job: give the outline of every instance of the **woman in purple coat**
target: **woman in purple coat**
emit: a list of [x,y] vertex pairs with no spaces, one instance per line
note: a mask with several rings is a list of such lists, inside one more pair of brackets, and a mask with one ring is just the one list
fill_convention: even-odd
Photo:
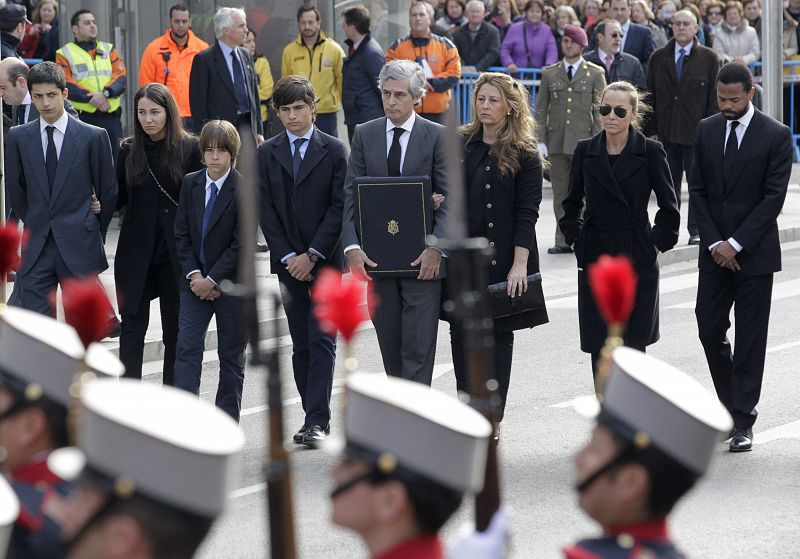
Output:
[[558,58],[556,43],[549,26],[542,21],[544,12],[544,3],[540,0],[529,0],[525,6],[525,19],[511,25],[501,45],[500,57],[502,65],[507,67],[510,73],[516,73],[518,68],[540,68],[557,62]]

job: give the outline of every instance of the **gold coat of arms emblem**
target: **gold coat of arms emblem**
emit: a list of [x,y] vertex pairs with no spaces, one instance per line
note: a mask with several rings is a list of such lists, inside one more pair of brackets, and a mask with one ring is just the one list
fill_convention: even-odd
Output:
[[389,234],[396,235],[399,231],[399,225],[397,221],[395,220],[391,220],[388,222],[388,226],[387,230]]

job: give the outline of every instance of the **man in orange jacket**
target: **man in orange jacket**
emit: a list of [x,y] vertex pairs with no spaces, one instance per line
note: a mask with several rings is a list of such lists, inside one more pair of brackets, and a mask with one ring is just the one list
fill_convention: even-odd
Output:
[[152,41],[146,48],[141,58],[139,74],[139,87],[151,82],[163,83],[173,93],[187,129],[192,130],[191,110],[189,100],[189,80],[193,61],[196,54],[209,47],[207,43],[195,35],[191,29],[191,15],[188,7],[184,4],[174,4],[169,11],[169,20],[170,28],[161,36]]
[[430,3],[423,1],[413,3],[409,11],[410,35],[396,40],[386,53],[386,62],[403,59],[415,61],[422,66],[425,72],[427,92],[415,110],[422,116],[435,122],[443,124],[443,115],[449,105],[452,90],[457,84],[461,74],[461,64],[458,50],[450,39],[431,33],[430,28],[435,10]]

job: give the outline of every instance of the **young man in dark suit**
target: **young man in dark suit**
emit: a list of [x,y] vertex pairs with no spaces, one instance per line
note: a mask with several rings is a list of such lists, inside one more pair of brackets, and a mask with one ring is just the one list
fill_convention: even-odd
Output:
[[[197,54],[192,64],[189,87],[190,107],[195,130],[201,130],[205,122],[212,119],[227,120],[239,129],[243,126],[251,132],[253,141],[259,144],[264,141],[260,110],[257,79],[252,58],[248,50],[240,47],[246,38],[247,25],[245,12],[240,9],[223,7],[214,14],[215,44]],[[243,135],[243,140],[248,140],[249,135]]]
[[[722,67],[717,76],[716,92],[720,113],[701,121],[697,130],[694,152],[694,163],[689,183],[690,196],[700,234],[699,271],[696,311],[700,340],[704,349],[718,397],[734,418],[734,427],[729,448],[732,453],[752,450],[752,428],[757,416],[756,406],[760,396],[765,357],[773,280],[773,274],[781,269],[781,253],[777,222],[785,198],[792,165],[792,138],[789,128],[756,110],[751,103],[754,92],[752,75],[747,67],[738,63],[729,63]],[[734,304],[736,318],[743,317],[745,323],[736,329],[735,352],[733,352],[726,333],[730,326],[729,313]]]
[[[378,75],[386,117],[356,126],[345,182],[345,201],[343,217],[342,241],[349,266],[355,277],[367,281],[365,267],[376,267],[382,254],[368,254],[362,249],[355,225],[353,180],[359,177],[430,176],[433,193],[445,194],[445,201],[435,212],[428,233],[443,239],[448,214],[446,166],[442,135],[443,127],[416,114],[414,108],[420,104],[426,91],[425,73],[420,65],[411,60],[395,60],[387,63]],[[386,373],[430,385],[434,364],[441,294],[441,285],[445,270],[442,252],[434,247],[426,247],[410,265],[419,268],[418,277],[373,279],[374,293],[380,303],[372,315]]]
[[322,132],[314,126],[316,110],[316,96],[308,77],[291,75],[280,79],[273,92],[272,102],[286,130],[261,145],[258,150],[261,202],[261,226],[271,250],[271,270],[277,274],[293,344],[292,360],[296,385],[305,411],[304,424],[294,437],[294,442],[312,446],[324,439],[330,428],[330,402],[335,360],[336,338],[322,331],[314,315],[310,294],[315,277],[323,267],[345,268],[340,240],[342,215],[344,200],[343,187],[347,166],[346,148],[340,140]]
[[[665,47],[656,50],[650,58],[647,73],[647,89],[651,95],[652,115],[647,121],[646,135],[661,141],[665,149],[679,207],[681,203],[682,180],[685,171],[688,180],[692,164],[693,144],[698,123],[702,119],[718,112],[715,83],[720,61],[716,51],[699,44],[695,37],[698,27],[697,18],[688,10],[681,10],[673,16],[672,25],[674,37]],[[689,244],[699,244],[700,238],[695,220],[693,207],[689,203],[687,228],[690,236]]]
[[[116,203],[117,189],[110,143],[106,131],[78,120],[66,114],[64,102],[67,96],[66,76],[56,63],[44,62],[31,69],[28,78],[32,101],[41,116],[37,120],[12,128],[9,134],[6,158],[6,187],[11,207],[24,223],[29,238],[22,251],[22,261],[10,303],[45,315],[56,316],[50,297],[58,285],[68,278],[98,274],[108,267],[103,242]],[[92,206],[94,196],[102,208],[96,214]]]
[[178,257],[185,282],[181,287],[179,323],[174,376],[176,387],[199,394],[205,336],[212,316],[216,317],[220,369],[216,405],[238,421],[244,377],[245,332],[241,321],[239,300],[220,293],[219,284],[224,280],[236,281],[240,249],[237,195],[237,187],[241,176],[233,167],[240,148],[239,134],[230,122],[213,119],[204,126],[200,136],[200,146],[206,169],[187,174],[184,179],[175,220],[175,232]]

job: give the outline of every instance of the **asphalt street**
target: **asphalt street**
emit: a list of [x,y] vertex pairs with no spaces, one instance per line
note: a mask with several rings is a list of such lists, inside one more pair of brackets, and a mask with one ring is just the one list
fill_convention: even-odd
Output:
[[[575,273],[562,261],[573,257],[544,255],[541,260],[550,317],[550,324],[517,333],[509,402],[500,440],[503,498],[512,515],[512,558],[558,557],[560,548],[574,539],[595,534],[597,530],[579,510],[573,490],[572,456],[587,438],[592,425],[572,408],[571,400],[592,393],[589,358],[578,349]],[[678,507],[670,522],[673,537],[690,557],[726,558],[797,557],[800,552],[800,476],[797,466],[800,455],[800,410],[796,402],[800,389],[797,363],[800,358],[800,242],[784,243],[784,271],[776,275],[765,378],[753,453],[731,454],[722,443],[710,473]],[[247,367],[241,424],[248,439],[237,487],[227,512],[218,520],[199,557],[267,558],[268,536],[262,468],[265,460],[266,437],[265,372]],[[295,500],[295,521],[301,558],[350,558],[367,556],[356,536],[329,524],[329,471],[336,458],[321,451],[298,450],[291,455]],[[711,389],[711,382],[697,334],[694,312],[697,272],[693,261],[663,266],[661,288],[661,339],[649,352],[687,371]],[[302,423],[303,416],[290,371],[291,346],[288,336],[280,339],[287,440]],[[440,323],[434,389],[455,394],[447,325]],[[353,344],[362,371],[383,375],[374,329],[366,324]],[[211,356],[204,366],[201,397],[214,402],[217,364]],[[450,540],[471,520],[472,506],[468,499],[443,532]],[[337,432],[342,404],[340,390],[334,391],[332,431]],[[336,387],[342,385],[341,363],[336,372]],[[747,316],[739,316],[740,328],[747,325]],[[158,383],[160,375],[152,374],[146,380]]]

